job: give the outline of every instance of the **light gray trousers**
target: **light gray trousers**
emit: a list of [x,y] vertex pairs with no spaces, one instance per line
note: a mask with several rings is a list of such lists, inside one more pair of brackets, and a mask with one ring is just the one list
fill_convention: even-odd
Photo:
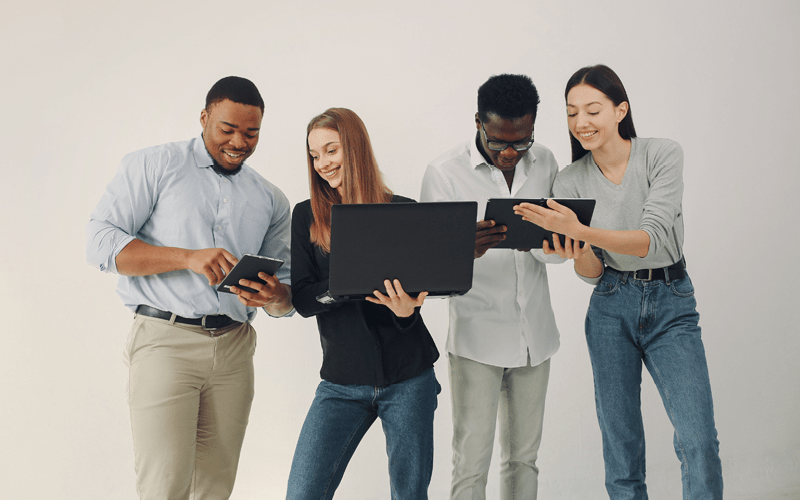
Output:
[[536,500],[538,485],[538,469],[536,461],[541,440],[545,401],[550,369],[550,359],[534,367],[503,368],[484,364],[448,353],[454,431],[453,436],[453,468],[451,488],[451,500],[484,500],[497,423],[499,422],[501,455],[500,474],[500,500]]

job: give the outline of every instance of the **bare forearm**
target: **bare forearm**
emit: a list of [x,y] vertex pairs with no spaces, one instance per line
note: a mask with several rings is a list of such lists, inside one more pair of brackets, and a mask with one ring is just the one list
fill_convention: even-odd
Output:
[[187,263],[190,251],[185,249],[170,247],[160,247],[151,245],[137,239],[132,241],[117,255],[116,260],[117,269],[120,274],[128,276],[143,276],[163,273],[188,268]]
[[640,257],[646,257],[649,251],[650,241],[649,235],[644,230],[618,231],[594,228],[585,226],[582,226],[580,234],[576,235],[575,239],[586,242],[603,249],[615,253]]
[[[587,278],[595,278],[600,276],[603,272],[603,266],[601,261],[597,257],[591,249],[589,249],[574,261],[574,269],[578,274]],[[589,245],[589,243],[585,243],[585,245]]]

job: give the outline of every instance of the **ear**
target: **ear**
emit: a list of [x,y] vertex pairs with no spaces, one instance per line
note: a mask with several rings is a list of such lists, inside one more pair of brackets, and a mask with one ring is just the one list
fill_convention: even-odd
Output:
[[628,110],[628,105],[627,101],[623,101],[616,109],[617,119],[617,123],[619,123],[627,116]]
[[201,112],[200,119],[201,126],[205,129],[209,116],[209,115],[208,111],[204,108]]
[[481,125],[481,121],[480,120],[479,115],[476,111],[475,117],[476,127],[476,129],[480,129]]

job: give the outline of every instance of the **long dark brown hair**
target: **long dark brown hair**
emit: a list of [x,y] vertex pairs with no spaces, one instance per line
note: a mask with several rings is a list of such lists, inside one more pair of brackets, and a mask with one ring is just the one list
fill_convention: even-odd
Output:
[[[566,102],[569,91],[574,87],[581,84],[586,84],[598,90],[604,94],[618,107],[622,102],[628,102],[628,109],[626,115],[619,124],[618,129],[620,136],[627,141],[637,136],[632,119],[630,103],[625,89],[618,75],[610,68],[602,64],[582,68],[575,72],[567,83],[564,96]],[[573,163],[588,153],[570,131],[570,137]]]
[[331,208],[333,204],[386,203],[391,201],[392,191],[385,185],[374,154],[366,127],[360,118],[351,110],[344,108],[331,108],[309,121],[307,129],[307,138],[313,129],[324,128],[339,132],[343,156],[342,173],[342,195],[316,172],[307,140],[306,146],[309,175],[311,205],[314,219],[310,229],[311,242],[317,245],[326,253],[330,252]]

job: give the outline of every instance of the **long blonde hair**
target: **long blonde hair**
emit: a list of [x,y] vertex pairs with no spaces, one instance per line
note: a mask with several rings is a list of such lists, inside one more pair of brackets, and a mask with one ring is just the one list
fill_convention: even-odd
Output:
[[330,252],[331,210],[332,204],[387,203],[391,201],[392,191],[385,185],[372,149],[370,138],[363,122],[353,111],[345,108],[331,108],[309,121],[307,129],[307,138],[313,129],[324,128],[339,132],[343,157],[343,166],[342,195],[316,172],[307,141],[307,159],[308,163],[311,205],[314,219],[310,229],[311,242],[317,245],[326,253]]

